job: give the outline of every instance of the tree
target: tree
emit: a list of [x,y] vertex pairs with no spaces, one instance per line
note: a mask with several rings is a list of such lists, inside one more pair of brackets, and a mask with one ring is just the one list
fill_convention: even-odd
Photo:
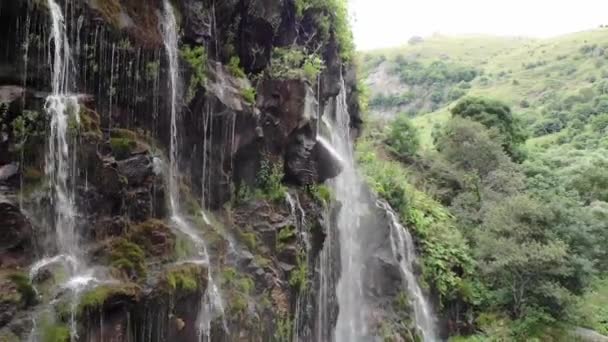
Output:
[[523,157],[520,149],[522,144],[526,141],[526,136],[521,126],[520,122],[513,117],[510,107],[500,101],[479,97],[466,97],[459,102],[451,111],[453,115],[479,122],[488,128],[495,128],[500,132],[502,140],[502,145],[507,154],[517,161],[521,161]]
[[441,154],[452,164],[457,168],[473,174],[480,178],[484,178],[491,172],[499,168],[501,164],[507,163],[509,160],[498,141],[491,135],[496,133],[486,129],[482,124],[467,119],[459,118],[452,118],[446,125],[443,131],[437,138],[436,145]]
[[387,143],[395,153],[402,157],[413,156],[417,151],[420,144],[418,131],[405,114],[401,114],[390,124],[389,133],[387,139]]
[[552,228],[556,220],[554,213],[548,207],[525,195],[518,195],[506,199],[487,213],[476,242],[476,252],[481,272],[498,304],[508,310],[513,318],[519,319],[525,316],[529,309],[540,309],[559,317],[569,303],[570,293],[560,281],[572,273],[568,245],[557,237]]

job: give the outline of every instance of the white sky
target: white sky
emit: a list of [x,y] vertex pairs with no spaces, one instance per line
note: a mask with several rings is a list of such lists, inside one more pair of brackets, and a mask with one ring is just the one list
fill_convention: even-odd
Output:
[[397,46],[403,44],[413,35],[428,36],[436,32],[444,34],[459,34],[478,33],[498,35],[522,35],[534,37],[546,37],[595,28],[602,24],[608,24],[608,0],[350,0],[350,5],[353,16],[353,28],[358,50]]

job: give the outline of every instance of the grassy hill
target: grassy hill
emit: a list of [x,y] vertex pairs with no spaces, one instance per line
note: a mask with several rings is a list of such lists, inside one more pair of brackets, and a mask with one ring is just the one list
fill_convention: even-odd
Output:
[[[423,146],[428,148],[432,142],[430,135],[433,125],[444,122],[449,116],[449,108],[461,97],[467,95],[480,95],[498,99],[511,106],[517,116],[523,119],[532,137],[528,143],[532,146],[552,144],[561,136],[574,118],[562,112],[570,112],[582,117],[592,116],[584,105],[593,106],[608,99],[608,29],[592,30],[544,40],[523,38],[476,36],[453,37],[435,36],[418,43],[398,48],[365,52],[362,57],[362,70],[366,74],[371,96],[371,115],[378,114],[387,118],[404,111],[414,118],[415,125],[421,128]],[[438,62],[445,64],[449,68],[473,68],[476,72],[475,78],[468,82],[433,81],[415,85],[400,77],[399,60],[420,64],[424,68]],[[418,99],[423,98],[426,103],[419,105],[417,111],[410,110],[412,106],[389,103],[385,106],[373,105],[384,94],[401,94],[415,88]],[[444,97],[432,103],[431,95],[439,90]],[[463,90],[452,97],[446,96],[454,89]],[[579,127],[577,134],[588,131]]]

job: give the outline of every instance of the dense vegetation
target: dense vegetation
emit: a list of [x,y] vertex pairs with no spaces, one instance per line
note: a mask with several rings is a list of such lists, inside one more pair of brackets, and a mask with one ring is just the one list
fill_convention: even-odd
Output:
[[[362,70],[367,74],[371,97],[366,133],[358,143],[359,162],[373,189],[392,204],[415,233],[421,258],[422,274],[431,294],[440,301],[438,309],[453,339],[478,341],[531,340],[574,340],[570,333],[578,325],[606,334],[608,330],[608,312],[605,308],[607,294],[608,181],[608,30],[596,30],[544,41],[481,37],[454,38],[434,37],[424,41],[417,40],[403,49],[373,52],[362,56]],[[442,93],[441,100],[432,100],[433,93]],[[395,76],[385,70],[398,70]]]

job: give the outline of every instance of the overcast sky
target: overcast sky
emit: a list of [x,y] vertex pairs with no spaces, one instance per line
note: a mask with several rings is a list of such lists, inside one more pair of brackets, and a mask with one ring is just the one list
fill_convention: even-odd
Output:
[[499,35],[522,35],[536,37],[548,37],[566,33],[595,28],[602,24],[608,24],[608,0],[350,0],[351,11],[353,15],[355,39],[359,50],[363,50],[400,45],[407,42],[408,38],[414,35],[428,36],[436,32],[447,34],[481,33]]

